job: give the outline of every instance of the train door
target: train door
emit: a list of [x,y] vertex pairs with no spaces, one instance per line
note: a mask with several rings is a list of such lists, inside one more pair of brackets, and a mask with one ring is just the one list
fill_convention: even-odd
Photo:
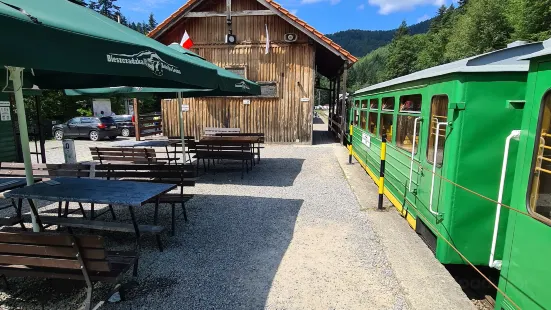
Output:
[[[442,184],[442,179],[438,176],[442,175],[445,160],[444,153],[446,142],[446,135],[448,124],[448,109],[449,99],[447,95],[436,95],[431,97],[430,106],[429,118],[423,120],[424,126],[423,135],[422,139],[427,141],[425,150],[419,148],[419,152],[425,152],[425,159],[420,155],[419,180],[419,185],[417,189],[417,197],[419,204],[417,208],[422,214],[422,218],[428,219],[433,225],[439,222],[442,217],[442,209],[439,207],[441,194],[440,188]],[[426,227],[418,221],[417,230],[431,249],[436,252],[436,238],[430,234]]]
[[[527,309],[551,309],[551,295],[549,291],[551,284],[551,269],[549,264],[551,260],[551,111],[551,62],[539,64],[537,79],[537,84],[532,102],[533,106],[529,134],[521,133],[521,139],[534,139],[534,143],[524,143],[525,147],[524,158],[519,159],[524,165],[517,165],[517,171],[530,171],[519,176],[520,181],[515,183],[513,195],[513,206],[523,213],[512,212],[507,232],[506,250],[502,266],[500,286],[508,298],[500,295],[497,300],[499,306],[506,310],[518,308]],[[537,128],[535,123],[537,118]]]

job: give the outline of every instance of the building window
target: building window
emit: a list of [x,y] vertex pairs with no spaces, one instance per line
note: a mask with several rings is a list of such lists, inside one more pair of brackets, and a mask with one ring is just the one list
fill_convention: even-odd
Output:
[[367,111],[361,111],[360,123],[360,127],[364,130],[366,130],[366,123],[367,115]]
[[279,98],[278,85],[278,83],[274,81],[257,81],[256,83],[260,86],[261,90],[261,94],[257,97],[272,98]]
[[[397,119],[397,124],[396,145],[400,148],[405,150],[410,153],[413,151],[416,155],[418,147],[420,126],[419,121],[417,123],[417,131],[414,136],[415,119],[420,116],[422,99],[422,95],[409,95],[400,97],[400,108]],[[415,145],[416,149],[412,150],[414,138],[415,140]]]
[[229,71],[246,79],[247,79],[247,73],[246,66],[230,66],[224,68]]
[[381,110],[384,111],[389,111],[393,112],[395,109],[395,98],[393,97],[386,97],[382,99],[382,105]]
[[447,126],[440,126],[439,132],[437,133],[437,125],[438,122],[442,123],[447,121],[448,102],[449,102],[447,95],[440,95],[432,97],[431,104],[430,120],[429,131],[429,136],[426,155],[429,163],[433,164],[435,150],[434,150],[436,134],[439,136],[438,143],[438,147],[436,155],[436,162],[437,166],[441,166],[443,162],[444,149],[445,145],[446,135],[446,130]]
[[361,108],[363,109],[367,109],[367,100],[362,100],[361,103]]
[[379,135],[381,138],[383,134],[386,134],[387,139],[388,143],[392,141],[393,125],[393,119],[394,115],[390,113],[380,113],[380,130]]
[[545,221],[549,224],[551,217],[551,149],[547,148],[551,146],[551,91],[548,91],[543,100],[542,105],[542,109],[539,120],[539,136],[536,140],[536,145],[534,153],[534,166],[532,172],[531,184],[529,190],[529,212],[535,217]]

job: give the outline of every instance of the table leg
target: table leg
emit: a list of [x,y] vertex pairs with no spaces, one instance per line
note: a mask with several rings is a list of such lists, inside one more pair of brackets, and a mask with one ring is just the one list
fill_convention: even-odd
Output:
[[[160,196],[157,196],[155,204],[155,205],[154,224],[157,225],[158,219],[158,212],[160,201]],[[162,252],[163,250],[163,248],[160,236],[161,235],[157,234],[155,235],[159,251]]]
[[28,199],[29,204],[31,209],[31,213],[32,211],[34,216],[35,216],[36,222],[38,224],[40,232],[41,230],[41,233],[44,229],[39,216],[35,205],[32,199]]
[[65,211],[64,213],[66,214],[63,216],[67,218],[69,213],[69,201],[66,201],[65,204]]
[[22,216],[22,207],[23,199],[19,198],[17,203],[16,210],[16,214],[17,216],[20,220],[20,225],[24,231],[25,230],[26,230]]
[[[90,219],[93,220],[95,219],[94,211],[94,207],[95,207],[94,203],[91,203],[91,208]],[[83,212],[84,217],[85,217],[84,213],[84,209]]]
[[135,230],[137,247],[139,248],[140,246],[140,233],[138,224],[135,216],[134,211],[132,206],[129,206],[129,210],[134,228]]

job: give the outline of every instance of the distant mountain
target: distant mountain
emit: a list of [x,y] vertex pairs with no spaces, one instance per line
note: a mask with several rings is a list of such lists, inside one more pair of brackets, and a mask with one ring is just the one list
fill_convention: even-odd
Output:
[[[352,30],[341,31],[337,33],[326,35],[332,40],[357,57],[362,57],[374,50],[391,42],[394,34],[395,30],[377,31],[352,29]],[[407,27],[412,35],[417,34],[426,33],[430,26],[432,19],[430,19]]]

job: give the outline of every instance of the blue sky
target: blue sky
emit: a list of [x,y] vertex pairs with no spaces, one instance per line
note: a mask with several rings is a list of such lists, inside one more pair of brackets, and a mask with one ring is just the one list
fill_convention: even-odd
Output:
[[[435,15],[438,8],[443,4],[450,5],[454,0],[275,0],[280,4],[317,29],[321,32],[326,34],[349,29],[378,30],[386,30],[396,28],[404,19],[410,25],[429,18]],[[155,16],[156,20],[160,22],[170,15],[186,2],[186,0],[118,0],[117,4],[121,6],[123,14],[131,21],[146,21],[151,11]]]

